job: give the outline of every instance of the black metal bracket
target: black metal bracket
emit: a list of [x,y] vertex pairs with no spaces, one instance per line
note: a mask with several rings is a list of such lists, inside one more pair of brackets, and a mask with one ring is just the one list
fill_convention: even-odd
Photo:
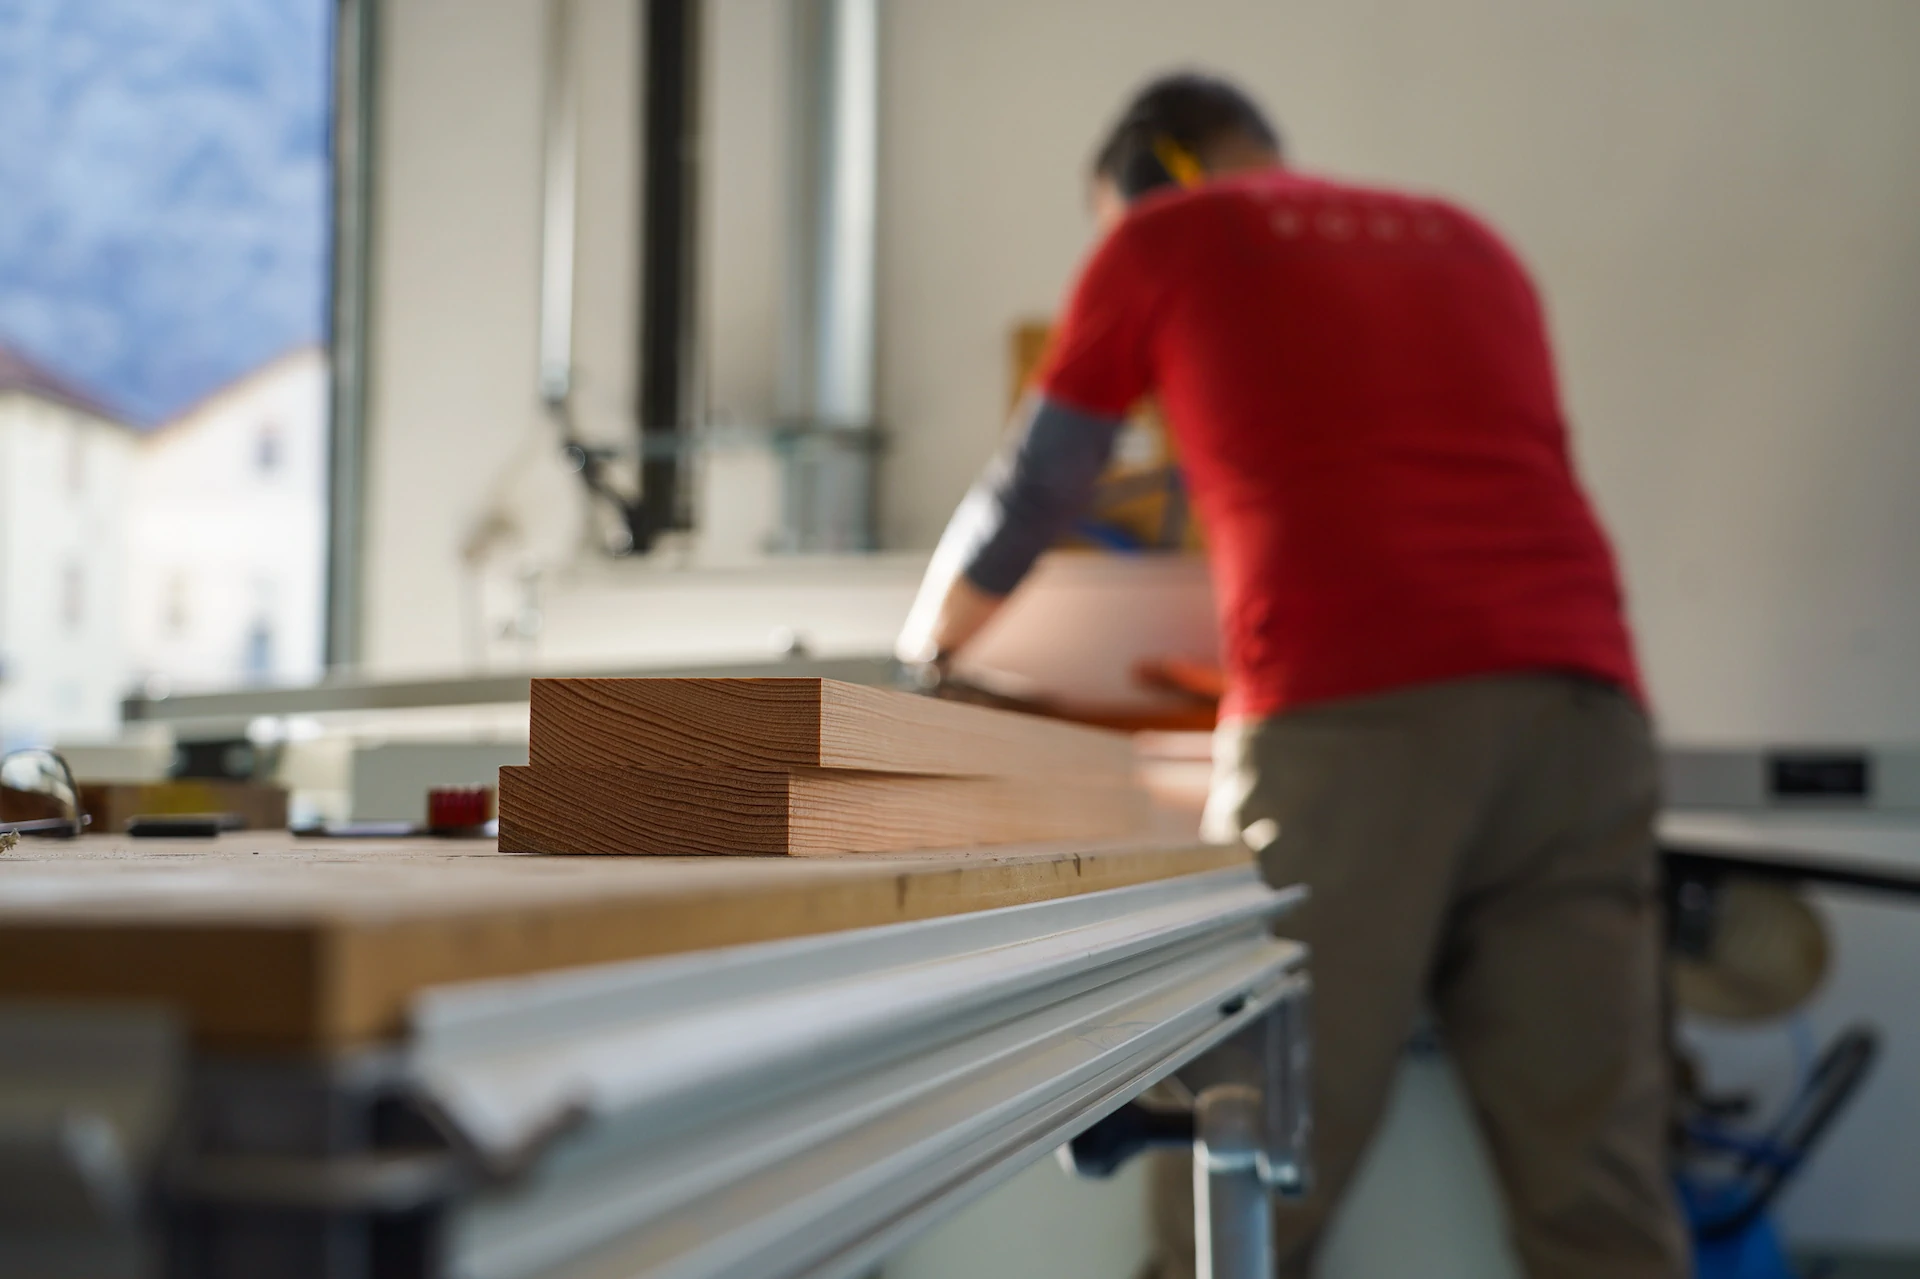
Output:
[[1075,1137],[1065,1149],[1065,1159],[1073,1172],[1089,1178],[1108,1179],[1134,1157],[1152,1148],[1191,1150],[1195,1139],[1195,1118],[1191,1110],[1169,1109],[1130,1101]]

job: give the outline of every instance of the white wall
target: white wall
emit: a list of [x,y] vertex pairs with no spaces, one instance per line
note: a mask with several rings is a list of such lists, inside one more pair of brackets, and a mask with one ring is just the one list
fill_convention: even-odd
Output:
[[[540,136],[545,6],[532,0],[407,0],[382,7],[374,208],[366,626],[368,666],[383,670],[456,667],[466,650],[460,553],[487,509],[508,498],[515,526],[499,539],[502,556],[551,560],[569,557],[579,533],[580,508],[571,479],[559,467],[557,436],[539,407],[536,354],[541,185]],[[582,173],[576,327],[580,429],[591,438],[623,438],[632,397],[634,218],[633,123],[638,116],[630,70],[638,40],[634,6],[622,0],[580,0],[574,40],[580,55]]]
[[[1919,7],[1904,0],[1718,0],[1544,6],[1525,0],[1286,0],[890,1],[884,15],[880,408],[897,441],[887,461],[883,524],[891,545],[926,546],[1001,426],[1008,325],[1052,308],[1087,240],[1079,176],[1093,137],[1128,87],[1151,69],[1196,62],[1240,76],[1272,104],[1301,164],[1441,189],[1475,204],[1508,230],[1540,274],[1552,306],[1582,459],[1624,554],[1655,692],[1673,737],[1911,739],[1920,727],[1920,594],[1905,589],[1909,549],[1920,544],[1920,364],[1906,358],[1920,314]],[[375,321],[369,657],[375,666],[453,665],[460,650],[455,552],[492,490],[513,489],[533,554],[564,559],[575,543],[579,503],[556,467],[535,400],[540,7],[529,0],[412,0],[386,8]],[[773,408],[783,76],[783,0],[711,0],[708,167],[709,386],[717,413],[751,421]],[[581,0],[587,91],[579,323],[584,403],[595,429],[618,435],[631,388],[633,21],[623,0]]]
[[[723,421],[764,421],[775,409],[778,375],[778,330],[784,242],[781,221],[787,172],[783,110],[787,91],[788,5],[785,0],[707,0],[707,61],[703,120],[706,164],[702,260],[710,408]],[[882,4],[883,32],[898,0]]]
[[1920,294],[1920,6],[1902,1],[1537,4],[1524,1],[1208,0],[1178,5],[1100,0],[889,5],[885,99],[882,408],[903,437],[888,471],[889,528],[895,537],[930,539],[969,469],[989,449],[1002,407],[1004,330],[1016,314],[1048,311],[1086,237],[1077,178],[1093,137],[1127,87],[1149,70],[1193,62],[1238,75],[1272,105],[1301,164],[1441,189],[1480,207],[1511,233],[1544,280],[1584,464],[1624,554],[1655,693],[1674,735],[1911,738],[1920,732],[1920,593],[1905,588],[1920,530],[1920,363],[1911,358]]
[[[122,607],[127,550],[125,516],[134,439],[130,430],[54,404],[16,394],[0,394],[0,675],[0,749],[51,742],[63,735],[105,734],[119,722],[119,702],[129,687]],[[69,590],[78,587],[77,611],[69,614]]]

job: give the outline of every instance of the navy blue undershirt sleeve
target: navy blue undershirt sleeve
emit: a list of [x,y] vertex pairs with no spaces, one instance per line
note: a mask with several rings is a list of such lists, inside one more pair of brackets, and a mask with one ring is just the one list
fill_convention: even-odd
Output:
[[1006,595],[1015,588],[1039,556],[1084,512],[1112,452],[1120,421],[1086,413],[1037,395],[1024,405],[1025,419],[957,509],[942,539],[942,553],[961,552],[962,573],[976,588],[993,595]]

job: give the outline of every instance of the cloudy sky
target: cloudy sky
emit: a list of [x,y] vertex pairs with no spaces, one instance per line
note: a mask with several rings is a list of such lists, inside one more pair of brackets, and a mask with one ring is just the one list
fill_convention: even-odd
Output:
[[0,341],[59,371],[141,424],[155,423],[290,346],[319,339],[324,327],[328,212],[327,117],[331,0],[0,0]]

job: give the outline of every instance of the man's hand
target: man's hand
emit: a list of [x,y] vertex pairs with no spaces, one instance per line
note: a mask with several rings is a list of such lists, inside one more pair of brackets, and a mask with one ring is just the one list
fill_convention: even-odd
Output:
[[933,666],[943,671],[947,661],[985,626],[1003,604],[1005,597],[993,595],[978,588],[963,574],[955,574],[944,582],[944,590],[931,572],[896,644],[896,656],[905,664]]
[[896,656],[908,666],[941,666],[988,623],[1043,550],[1054,543],[1087,504],[1109,457],[1119,424],[1036,396],[1027,403],[1024,421],[957,510],[936,550],[896,646]]

